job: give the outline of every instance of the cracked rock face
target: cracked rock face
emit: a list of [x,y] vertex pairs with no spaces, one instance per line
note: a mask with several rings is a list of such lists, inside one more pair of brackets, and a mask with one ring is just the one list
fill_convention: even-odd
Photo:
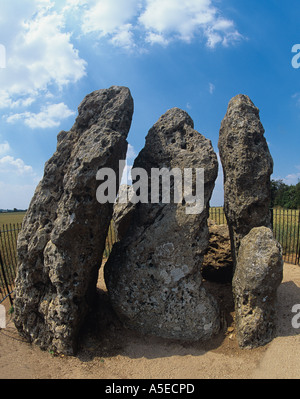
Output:
[[268,228],[264,227],[252,228],[248,235],[244,237],[241,243],[237,262],[237,266],[233,280],[233,292],[235,300],[236,326],[238,342],[241,347],[248,348],[253,348],[264,345],[273,339],[276,325],[275,318],[275,305],[277,290],[283,278],[283,267],[282,250],[280,244],[274,239],[272,231]]
[[14,321],[17,328],[24,337],[42,348],[72,355],[76,351],[77,337],[96,289],[97,278],[114,205],[109,203],[103,205],[97,202],[96,191],[99,184],[96,179],[97,171],[102,168],[112,168],[119,175],[119,160],[126,158],[127,144],[126,140],[131,123],[133,112],[133,101],[128,88],[114,86],[109,89],[96,91],[87,96],[79,106],[76,122],[69,132],[62,131],[58,136],[57,150],[45,166],[44,176],[37,188],[23,223],[22,230],[18,238],[18,272],[16,282],[15,314]]
[[224,173],[224,208],[230,232],[233,262],[235,267],[241,240],[249,233],[252,228],[262,226],[271,227],[270,203],[271,199],[271,188],[270,177],[273,172],[273,163],[264,134],[264,129],[261,123],[258,110],[248,96],[238,95],[230,101],[227,112],[222,122],[219,137],[219,151]]
[[[203,286],[200,270],[204,252],[207,248],[209,235],[207,226],[208,208],[218,171],[218,162],[210,141],[195,130],[193,122],[187,113],[177,108],[173,108],[164,114],[148,133],[145,146],[135,161],[133,168],[144,168],[150,177],[152,168],[164,168],[171,169],[178,168],[182,171],[186,168],[205,168],[204,210],[197,214],[187,214],[187,203],[174,201],[163,203],[162,197],[158,203],[137,203],[131,211],[130,222],[120,241],[115,245],[108,261],[105,266],[105,279],[111,301],[115,311],[126,326],[142,333],[168,338],[191,340],[209,339],[219,331],[220,322],[218,305],[214,299],[208,294]],[[174,183],[171,183],[171,200],[174,193]]]
[[207,252],[205,255],[201,270],[203,278],[207,280],[219,282],[231,282],[233,275],[233,264],[232,260],[231,251],[230,237],[229,230],[227,225],[218,225],[214,222],[212,220],[208,220],[209,232],[209,244]]

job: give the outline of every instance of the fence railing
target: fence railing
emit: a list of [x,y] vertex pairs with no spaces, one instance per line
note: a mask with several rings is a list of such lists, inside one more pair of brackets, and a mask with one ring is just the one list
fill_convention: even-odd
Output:
[[9,298],[11,305],[13,301],[12,296],[14,288],[14,281],[16,276],[17,264],[16,248],[17,244],[17,236],[21,229],[21,224],[11,224],[5,225],[0,230],[0,304],[4,299]]
[[[16,276],[17,264],[17,236],[21,229],[21,224],[11,224],[0,227],[0,304],[7,298],[13,303],[13,299],[14,281]],[[282,244],[284,260],[288,263],[300,264],[300,210],[288,210],[274,209],[272,211],[273,229],[275,238]],[[227,224],[226,217],[222,207],[210,208],[210,218],[218,224]],[[116,240],[116,237],[113,222],[110,227],[106,241],[106,246],[103,257],[107,259]]]
[[[17,265],[17,239],[18,235],[21,230],[22,225],[17,223],[18,224],[12,224],[0,226],[0,303],[8,298],[12,306],[13,302],[14,282],[16,277]],[[103,256],[104,259],[108,258],[112,249],[113,245],[116,241],[116,237],[113,223],[111,223],[106,240],[106,244]]]
[[[280,209],[271,209],[272,218],[272,222],[274,237],[279,241],[282,246],[283,254],[284,261],[288,263],[295,264],[300,264],[300,210]],[[219,207],[220,208],[210,208],[210,218],[218,224],[227,224],[226,217],[223,208]]]

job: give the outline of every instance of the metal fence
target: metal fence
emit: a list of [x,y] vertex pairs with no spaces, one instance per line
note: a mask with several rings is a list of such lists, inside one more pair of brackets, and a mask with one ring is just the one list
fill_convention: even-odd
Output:
[[[0,304],[7,298],[13,303],[13,299],[14,281],[16,276],[17,264],[17,236],[21,229],[21,224],[11,224],[0,227]],[[275,238],[282,244],[284,260],[288,263],[300,264],[300,210],[287,210],[273,209],[272,213],[273,229]],[[226,217],[222,207],[210,208],[210,218],[218,224],[227,224]],[[108,258],[116,238],[113,223],[112,223],[109,230],[106,242],[106,246],[103,257]]]
[[[285,262],[293,264],[298,265],[300,264],[300,210],[280,209],[271,209],[272,219],[272,224],[274,236],[280,243],[282,245],[283,253],[283,257]],[[216,208],[210,208],[210,218],[218,224],[227,224],[226,217],[224,211],[222,207]]]
[[[17,238],[22,226],[21,224],[11,224],[0,226],[0,303],[1,303],[8,298],[12,306],[13,302],[14,282],[16,277],[17,265]],[[113,223],[111,223],[106,241],[106,244],[103,256],[104,260],[108,258],[116,239],[116,237]]]
[[13,300],[12,296],[14,288],[14,281],[16,276],[17,264],[16,248],[17,244],[17,236],[21,229],[21,224],[11,224],[5,225],[0,230],[0,303],[4,301],[8,297],[12,306]]

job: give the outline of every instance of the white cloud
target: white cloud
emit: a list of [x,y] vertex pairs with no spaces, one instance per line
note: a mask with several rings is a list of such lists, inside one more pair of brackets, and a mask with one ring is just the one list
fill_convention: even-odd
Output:
[[215,90],[215,85],[213,83],[209,83],[209,90],[210,94],[213,94]]
[[[205,41],[207,46],[212,48],[218,45],[227,46],[242,37],[235,28],[234,22],[223,16],[220,10],[214,6],[213,0],[71,0],[59,1],[55,0],[0,0],[0,39],[6,50],[6,69],[1,69],[0,80],[0,108],[16,109],[15,114],[8,117],[8,122],[21,121],[32,127],[47,127],[58,126],[59,122],[57,118],[53,118],[44,110],[37,114],[32,113],[30,107],[38,100],[41,105],[62,91],[67,84],[74,84],[86,75],[87,63],[80,55],[74,44],[73,30],[81,34],[76,40],[81,40],[83,35],[92,35],[88,39],[105,40],[112,45],[129,50],[145,51],[146,44],[166,46],[177,39],[188,43],[194,40]],[[42,121],[43,116],[46,120]]]
[[5,196],[0,196],[0,209],[11,209],[15,208],[20,209],[27,209],[33,196],[36,187],[36,183],[28,184],[13,184],[0,181],[0,192],[5,194]]
[[134,160],[137,156],[137,154],[134,147],[130,144],[128,144],[127,157],[127,161],[132,160]]
[[284,177],[280,176],[276,176],[272,177],[274,181],[275,180],[282,180],[285,184],[290,185],[295,185],[299,182],[300,178],[300,165],[295,165],[295,167],[296,171],[293,173],[291,173]]
[[8,123],[15,123],[16,121],[23,120],[25,124],[29,127],[33,129],[38,128],[47,128],[58,127],[63,119],[67,119],[67,118],[76,114],[75,112],[70,110],[63,102],[58,104],[52,104],[45,106],[43,106],[41,112],[37,113],[28,112],[13,114],[7,117],[6,119]]
[[12,151],[12,150],[8,142],[5,142],[0,145],[0,193],[1,191],[0,199],[0,208],[6,209],[19,208],[26,209],[34,193],[36,187],[41,177],[34,171],[33,167],[29,165],[23,160],[7,154]]
[[60,89],[65,85],[76,82],[85,75],[86,62],[81,58],[71,41],[71,34],[65,31],[65,25],[64,16],[54,11],[54,2],[43,0],[16,0],[9,2],[4,0],[0,0],[1,9],[0,26],[0,37],[5,39],[5,45],[7,52],[7,62],[6,69],[1,71],[0,78],[0,107],[26,107],[30,105],[41,95],[45,95],[54,88]]
[[110,38],[110,41],[113,45],[129,49],[134,46],[133,31],[133,25],[130,23],[139,12],[141,3],[141,0],[97,0],[85,2],[85,5],[83,15],[82,30],[84,34],[94,33],[96,32],[99,38],[106,36]]
[[[81,10],[82,16],[81,29],[84,34],[96,33],[98,39],[106,37],[113,45],[130,49],[138,44],[157,44],[165,46],[175,40],[190,42],[198,37],[205,38],[207,46],[212,48],[219,44],[226,46],[243,38],[235,28],[233,21],[222,16],[220,10],[215,7],[212,0],[113,0],[95,0],[91,1],[77,0],[73,3],[77,10]],[[64,8],[70,11],[70,5]]]
[[132,49],[134,46],[135,48],[134,37],[132,30],[131,32],[132,26],[131,24],[127,24],[121,26],[118,31],[116,31],[114,35],[111,39],[111,43],[116,46],[122,47],[126,49]]
[[178,39],[186,42],[190,42],[196,37],[200,35],[206,37],[208,47],[214,47],[220,43],[226,45],[241,38],[241,35],[235,30],[233,21],[223,18],[218,9],[214,7],[211,0],[146,0],[146,8],[139,18],[139,22],[143,25],[147,32],[147,40],[151,42],[151,38],[153,39],[152,44],[160,42],[164,44],[172,40]]
[[8,175],[13,174],[21,175],[28,174],[32,175],[33,174],[33,170],[31,166],[25,164],[25,162],[21,159],[15,159],[14,157],[10,156],[6,156],[2,158],[0,158],[0,173],[3,173]]
[[295,185],[299,182],[300,178],[300,173],[292,173],[294,174],[290,174],[286,176],[286,177],[282,179],[285,184],[290,185]]
[[10,146],[8,142],[6,140],[4,143],[0,143],[0,156],[1,156],[8,153],[10,150]]
[[295,105],[298,107],[300,107],[300,93],[298,92],[293,95],[292,96],[292,97],[295,101]]
[[216,153],[217,157],[219,166],[218,176],[215,183],[215,187],[212,196],[210,203],[210,206],[214,207],[219,206],[223,206],[224,202],[224,177],[222,165],[220,157],[219,152]]

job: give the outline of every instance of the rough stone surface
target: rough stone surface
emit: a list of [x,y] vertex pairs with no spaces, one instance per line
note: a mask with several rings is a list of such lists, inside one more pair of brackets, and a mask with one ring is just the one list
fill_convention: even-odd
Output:
[[105,266],[105,280],[114,309],[123,323],[128,327],[143,333],[168,338],[191,340],[209,339],[212,335],[218,332],[220,323],[218,306],[215,300],[208,294],[203,286],[200,270],[203,256],[208,244],[208,229],[207,225],[208,207],[218,170],[218,162],[210,141],[194,130],[194,123],[187,113],[175,107],[164,114],[148,133],[145,146],[135,161],[133,168],[144,168],[150,177],[151,168],[205,168],[205,209],[199,214],[191,215],[186,214],[187,203],[183,202],[179,204],[172,202],[168,204],[160,203],[153,204],[138,203],[134,208],[129,228],[121,241],[114,246],[111,256]]
[[98,273],[104,248],[106,236],[113,210],[113,204],[98,204],[96,197],[96,191],[99,184],[96,179],[97,170],[106,167],[114,169],[118,177],[120,159],[125,159],[127,148],[127,137],[133,113],[133,102],[130,92],[127,88],[114,86],[109,89],[96,91],[87,96],[79,106],[79,113],[73,128],[68,132],[59,132],[57,149],[52,158],[46,163],[44,176],[37,188],[23,223],[23,227],[18,239],[18,258],[19,262],[16,283],[15,315],[14,320],[17,328],[22,335],[42,348],[72,355],[76,350],[78,333],[95,292]]
[[275,328],[275,305],[277,289],[281,282],[283,277],[283,267],[282,252],[280,244],[273,237],[273,232],[268,228],[264,227],[252,228],[248,235],[242,239],[237,262],[237,266],[233,280],[233,291],[235,303],[237,337],[239,345],[244,348],[254,348],[265,344],[271,341],[274,336]]
[[233,275],[233,263],[231,253],[231,247],[229,230],[227,225],[218,225],[213,221],[209,219],[208,221],[209,233],[209,245],[203,261],[201,272],[203,277],[207,280],[219,282],[231,282]]
[[264,129],[261,123],[258,109],[246,95],[238,95],[230,101],[226,115],[221,124],[219,140],[219,151],[224,173],[224,208],[229,227],[232,245],[232,258],[235,266],[241,239],[249,233],[252,228],[262,226],[271,227],[270,205],[271,193],[270,177],[273,172],[273,163],[264,134]]
[[134,208],[134,204],[130,200],[134,194],[134,191],[132,186],[121,184],[119,191],[119,195],[117,200],[114,205],[113,212],[113,217],[112,217],[114,224],[116,235],[116,240],[121,240],[124,236],[129,228]]

